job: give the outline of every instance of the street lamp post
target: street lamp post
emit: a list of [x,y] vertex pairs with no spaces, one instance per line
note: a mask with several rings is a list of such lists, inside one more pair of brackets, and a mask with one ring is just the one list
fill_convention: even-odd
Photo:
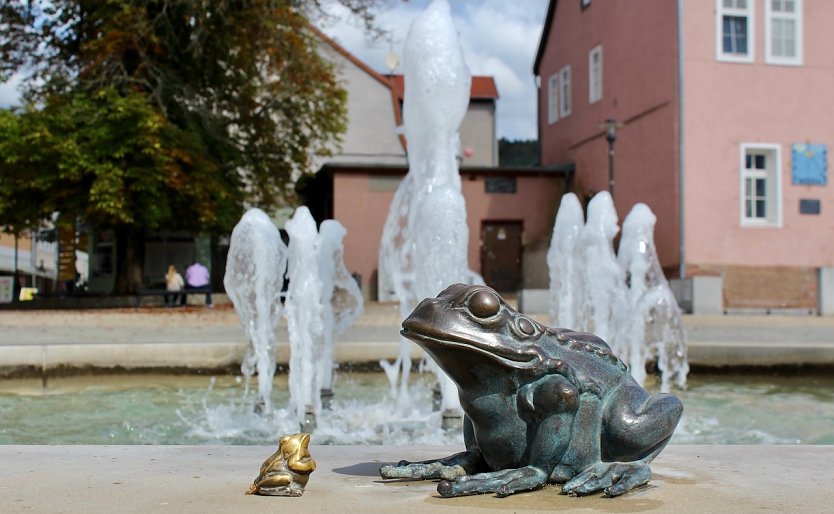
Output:
[[609,157],[609,192],[613,200],[614,194],[614,186],[615,182],[614,175],[614,144],[616,140],[616,133],[618,125],[617,120],[610,118],[605,121],[605,137],[609,147],[608,153]]

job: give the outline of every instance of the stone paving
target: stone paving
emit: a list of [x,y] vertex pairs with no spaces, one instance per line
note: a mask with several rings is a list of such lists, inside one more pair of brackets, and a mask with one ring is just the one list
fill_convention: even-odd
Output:
[[652,463],[653,477],[649,485],[613,499],[601,496],[573,497],[560,495],[558,486],[547,486],[542,490],[498,498],[491,494],[447,499],[437,496],[435,481],[382,481],[376,473],[380,465],[404,458],[415,460],[445,457],[461,448],[412,446],[311,446],[311,453],[318,463],[302,498],[248,496],[243,494],[257,474],[261,462],[275,450],[273,446],[0,446],[0,513],[37,512],[86,513],[93,512],[169,512],[180,514],[212,512],[263,513],[287,512],[362,513],[397,513],[580,512],[739,513],[754,512],[830,512],[834,503],[834,469],[829,465],[834,458],[834,446],[699,446],[671,445]]
[[[46,370],[60,366],[77,366],[143,368],[219,368],[239,364],[246,347],[245,337],[233,308],[228,304],[219,304],[213,310],[200,305],[181,308],[146,307],[127,309],[56,311],[52,310],[0,311],[0,376],[12,369],[26,367]],[[693,365],[716,366],[834,365],[834,316],[739,315],[711,316],[684,316],[688,336],[690,361]],[[368,302],[363,315],[338,338],[334,356],[337,362],[366,363],[395,358],[399,350],[400,311],[395,303]],[[289,348],[286,321],[281,321],[277,330],[277,361],[282,364],[288,362]],[[531,314],[546,324],[547,315]],[[412,344],[412,356],[420,356],[420,350]]]

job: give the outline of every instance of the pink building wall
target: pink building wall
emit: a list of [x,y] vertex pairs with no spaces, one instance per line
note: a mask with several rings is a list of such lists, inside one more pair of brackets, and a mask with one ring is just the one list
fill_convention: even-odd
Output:
[[375,284],[380,240],[383,228],[395,191],[371,191],[369,175],[357,173],[333,173],[333,218],[343,224],[347,231],[344,242],[345,248],[345,264],[349,272],[362,275],[362,287],[366,294],[372,280]]
[[462,191],[466,200],[469,231],[469,258],[470,268],[481,273],[480,247],[482,223],[490,221],[519,221],[523,223],[522,244],[525,247],[535,246],[549,241],[557,206],[556,202],[564,188],[562,177],[534,176],[518,176],[516,194],[484,194],[485,184],[484,175],[463,175],[462,180]]
[[[834,186],[830,168],[828,186],[792,185],[791,180],[791,144],[796,143],[826,143],[830,153],[834,148],[834,33],[830,27],[834,16],[834,2],[827,0],[803,0],[804,61],[800,66],[766,64],[765,59],[765,7],[762,1],[754,0],[754,63],[719,62],[716,57],[716,17],[714,1],[685,0],[683,44],[685,86],[684,91],[686,262],[697,265],[795,266],[817,267],[834,265]],[[740,209],[740,147],[742,143],[778,145],[781,151],[782,222],[780,227],[742,227]],[[820,199],[821,215],[800,215],[798,206],[800,198]]]
[[[480,273],[480,256],[481,224],[485,221],[521,221],[523,225],[523,246],[536,245],[549,238],[556,207],[554,201],[563,190],[563,178],[558,175],[517,175],[517,192],[513,194],[485,194],[484,189],[484,176],[463,173],[462,178],[462,191],[466,201],[469,236],[468,254],[470,268]],[[333,173],[333,217],[344,225],[348,232],[345,241],[345,262],[348,270],[362,275],[363,288],[367,295],[375,286],[380,238],[395,191],[370,190],[370,175],[362,173]]]
[[[581,197],[608,189],[608,144],[601,126],[607,118],[613,118],[624,125],[618,130],[615,145],[615,203],[621,222],[636,202],[646,202],[658,218],[655,235],[661,261],[666,268],[674,268],[679,261],[677,90],[677,17],[676,2],[665,0],[595,0],[583,11],[578,1],[559,0],[540,62],[539,123],[543,166],[572,161],[576,164],[575,192]],[[571,65],[572,113],[553,124],[548,124],[548,78],[567,64]],[[602,99],[589,104],[589,72],[588,57],[590,49],[602,44],[603,80]]]

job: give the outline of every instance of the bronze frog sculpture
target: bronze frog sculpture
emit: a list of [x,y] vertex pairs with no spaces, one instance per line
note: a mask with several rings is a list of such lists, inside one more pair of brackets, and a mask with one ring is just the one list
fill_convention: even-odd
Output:
[[279,438],[279,447],[262,465],[258,476],[245,494],[252,494],[274,496],[301,496],[312,472],[316,470],[316,464],[309,451],[310,435],[305,432]]
[[625,364],[615,356],[603,340],[591,334],[545,327],[510,308],[495,291],[487,287],[453,284],[435,298],[423,300],[403,323],[402,334],[420,345],[457,384],[464,414],[464,436],[466,451],[442,459],[381,466],[380,475],[385,478],[441,479],[436,490],[445,497],[492,493],[500,497],[540,488],[549,483],[562,484],[562,494],[586,495],[599,491],[614,497],[649,482],[651,475],[649,464],[669,441],[684,409],[677,398],[668,394],[651,395],[631,378]]

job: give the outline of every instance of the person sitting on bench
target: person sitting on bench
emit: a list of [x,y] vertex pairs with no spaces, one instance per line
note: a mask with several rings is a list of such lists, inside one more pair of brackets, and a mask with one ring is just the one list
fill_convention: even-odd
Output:
[[[207,268],[195,260],[195,262],[187,268],[185,278],[187,286],[187,289],[196,290],[205,290],[206,296],[206,304],[209,308],[213,308],[210,285],[210,274]],[[185,295],[183,295],[182,304],[185,305]]]
[[[177,271],[176,266],[172,264],[168,268],[167,274],[165,275],[166,283],[166,290],[171,294],[164,294],[164,302],[166,307],[170,307],[175,306],[178,302],[179,297],[184,286],[184,281],[182,276]],[[183,304],[184,302],[184,294],[183,297]]]

